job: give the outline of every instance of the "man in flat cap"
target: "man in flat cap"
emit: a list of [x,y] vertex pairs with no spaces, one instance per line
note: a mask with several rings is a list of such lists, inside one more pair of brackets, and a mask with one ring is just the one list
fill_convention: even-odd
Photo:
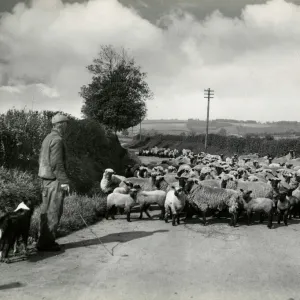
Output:
[[58,113],[52,119],[53,129],[45,138],[42,144],[39,161],[39,171],[38,175],[42,180],[42,201],[39,232],[39,238],[36,246],[38,251],[60,251],[60,247],[58,243],[55,242],[58,225],[63,211],[63,202],[67,192],[69,192],[69,180],[66,171],[66,148],[63,139],[69,119],[65,115]]

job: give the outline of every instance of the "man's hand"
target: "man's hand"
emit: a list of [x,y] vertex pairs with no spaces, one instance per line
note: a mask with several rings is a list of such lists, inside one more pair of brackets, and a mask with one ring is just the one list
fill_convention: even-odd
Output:
[[61,184],[61,188],[66,191],[67,191],[69,195],[70,192],[70,189],[69,184]]

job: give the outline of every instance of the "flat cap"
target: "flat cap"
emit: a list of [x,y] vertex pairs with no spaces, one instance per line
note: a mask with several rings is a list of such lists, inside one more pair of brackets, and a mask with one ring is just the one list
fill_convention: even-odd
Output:
[[58,113],[57,114],[53,116],[52,120],[52,124],[60,123],[61,122],[68,122],[69,120],[70,119],[66,116],[62,114]]

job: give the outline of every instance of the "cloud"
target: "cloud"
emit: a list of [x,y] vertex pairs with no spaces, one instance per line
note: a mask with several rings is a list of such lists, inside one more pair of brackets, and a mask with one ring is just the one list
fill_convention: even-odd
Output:
[[211,118],[229,118],[265,120],[297,120],[300,103],[298,99],[300,92],[299,80],[300,76],[300,6],[280,0],[275,0],[259,5],[249,5],[245,7],[240,18],[229,18],[216,11],[200,21],[182,10],[176,9],[163,16],[155,25],[144,19],[133,9],[122,6],[117,0],[95,0],[80,4],[64,4],[58,0],[35,0],[30,8],[21,3],[15,6],[12,14],[4,14],[0,20],[0,85],[0,102],[2,111],[12,106],[20,107],[31,106],[34,93],[34,105],[36,109],[60,109],[79,117],[82,101],[78,94],[82,85],[88,83],[91,77],[85,68],[97,54],[101,45],[108,44],[126,47],[148,74],[148,82],[155,95],[154,101],[148,101],[148,118],[195,118],[206,119],[206,101],[203,96],[203,90],[209,87],[215,90],[215,97],[211,102]]

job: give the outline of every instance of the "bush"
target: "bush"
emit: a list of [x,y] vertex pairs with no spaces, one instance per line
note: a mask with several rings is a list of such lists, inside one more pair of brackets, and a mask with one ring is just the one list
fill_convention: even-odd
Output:
[[[125,165],[129,163],[134,163],[128,154],[127,150],[122,148],[117,137],[106,131],[100,124],[95,121],[89,120],[78,120],[70,115],[71,121],[65,139],[66,140],[68,163],[68,174],[72,182],[71,186],[72,190],[78,193],[83,194],[89,193],[95,183],[100,181],[105,168],[113,168],[118,174],[124,175]],[[0,164],[8,168],[18,168],[24,171],[30,171],[34,174],[38,174],[38,161],[41,145],[44,138],[51,131],[51,118],[56,112],[47,111],[39,112],[20,110],[11,110],[4,114],[0,115]]]
[[[91,225],[95,223],[100,220],[102,216],[104,216],[106,209],[106,196],[102,195],[95,195],[91,197],[83,196],[74,193],[69,196],[65,198],[63,214],[59,225],[58,232],[58,237],[64,236],[74,231],[87,227],[81,218],[80,213],[87,225]],[[40,211],[40,207],[37,207],[33,214],[30,231],[30,235],[35,241],[38,236],[39,225]]]
[[19,203],[25,200],[31,200],[34,206],[38,206],[41,202],[41,192],[40,183],[39,179],[38,179],[28,172],[23,172],[19,170],[15,169],[10,170],[0,166],[0,211],[4,212],[7,211],[11,211],[15,209]]

